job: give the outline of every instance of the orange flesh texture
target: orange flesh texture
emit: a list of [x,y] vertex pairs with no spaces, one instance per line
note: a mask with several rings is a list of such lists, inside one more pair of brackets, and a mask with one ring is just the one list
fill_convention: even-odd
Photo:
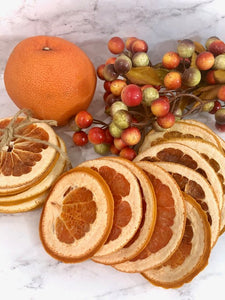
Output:
[[141,253],[132,260],[133,261],[140,259],[144,259],[150,255],[151,253],[155,253],[167,245],[173,234],[173,233],[170,227],[172,226],[175,215],[174,201],[169,187],[164,184],[158,179],[151,174],[147,173],[153,185],[155,191],[157,202],[157,215],[155,227],[151,238],[148,244]]
[[57,218],[56,223],[56,230],[58,239],[62,242],[68,243],[73,243],[75,239],[80,239],[86,235],[84,234],[90,230],[90,225],[95,221],[96,217],[96,204],[93,200],[93,196],[92,192],[84,187],[78,188],[70,192],[64,199],[63,204],[61,215]]
[[122,228],[128,224],[131,219],[132,215],[130,204],[126,201],[122,201],[122,197],[129,195],[130,191],[130,184],[122,174],[118,173],[112,168],[105,166],[103,166],[98,169],[94,167],[91,168],[98,172],[108,184],[113,196],[114,200],[114,217],[112,229],[110,234],[106,243],[114,240],[118,238],[122,231]]

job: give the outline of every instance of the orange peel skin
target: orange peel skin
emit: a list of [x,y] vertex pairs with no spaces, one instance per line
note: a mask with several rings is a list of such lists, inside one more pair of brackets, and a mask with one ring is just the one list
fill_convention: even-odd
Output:
[[43,207],[39,225],[39,236],[45,250],[49,255],[56,259],[65,263],[76,263],[81,262],[90,258],[99,250],[106,241],[110,233],[112,227],[113,221],[114,201],[110,190],[103,178],[95,171],[85,167],[76,167],[62,174],[52,187],[46,202]]

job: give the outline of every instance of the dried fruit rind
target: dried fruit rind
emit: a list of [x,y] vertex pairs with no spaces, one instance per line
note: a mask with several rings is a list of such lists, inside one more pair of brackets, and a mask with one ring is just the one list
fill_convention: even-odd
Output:
[[141,274],[153,284],[165,288],[177,288],[190,281],[201,271],[205,268],[208,263],[210,252],[210,228],[207,219],[200,206],[189,196],[185,194],[185,200],[187,211],[187,221],[184,236],[180,245],[176,252],[173,255],[165,264],[155,269],[151,269]]
[[63,174],[53,186],[42,211],[39,228],[40,238],[45,249],[51,256],[61,261],[70,263],[83,261],[91,257],[100,249],[107,239],[112,227],[113,219],[113,200],[112,195],[107,184],[98,173],[88,168],[82,167],[77,167]]
[[132,162],[128,160],[122,158],[116,157],[109,157],[106,159],[114,160],[123,165],[127,166],[134,174],[137,178],[142,192],[143,206],[143,213],[142,220],[140,226],[138,230],[131,241],[121,249],[111,254],[103,256],[94,256],[93,259],[96,262],[106,264],[117,264],[127,260],[131,259],[140,253],[149,241],[152,235],[154,228],[156,220],[157,208],[156,199],[153,187],[148,177],[142,169]]
[[117,270],[125,272],[142,272],[147,269],[155,267],[162,264],[164,262],[175,252],[182,238],[185,226],[186,217],[186,213],[183,196],[180,189],[174,179],[165,170],[153,163],[149,162],[137,162],[136,164],[144,170],[151,180],[156,193],[157,205],[157,218],[156,223],[152,237],[149,242],[140,254],[133,259],[120,264],[113,265]]

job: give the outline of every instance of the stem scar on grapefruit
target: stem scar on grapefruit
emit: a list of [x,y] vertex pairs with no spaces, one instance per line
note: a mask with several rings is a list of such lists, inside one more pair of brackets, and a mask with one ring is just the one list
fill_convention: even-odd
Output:
[[9,96],[16,105],[20,108],[27,108],[31,110],[35,118],[42,119],[51,119],[57,121],[58,125],[65,125],[71,117],[73,117],[78,111],[87,109],[91,102],[96,88],[96,74],[95,69],[91,61],[84,51],[76,45],[69,41],[58,37],[48,36],[34,36],[23,40],[17,44],[11,53],[6,64],[4,75],[4,81],[6,90]]

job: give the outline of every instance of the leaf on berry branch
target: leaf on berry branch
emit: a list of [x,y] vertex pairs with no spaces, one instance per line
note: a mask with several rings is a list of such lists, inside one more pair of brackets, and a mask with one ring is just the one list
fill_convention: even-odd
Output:
[[195,52],[198,53],[200,53],[206,51],[205,47],[200,43],[196,41],[194,41],[195,48]]
[[192,55],[191,59],[191,63],[190,67],[195,67],[196,68],[197,67],[196,64],[197,53],[195,51]]
[[214,77],[216,81],[216,82],[221,83],[223,83],[224,85],[225,81],[225,70],[215,70],[214,73]]
[[201,87],[195,90],[193,93],[195,95],[202,99],[207,100],[213,100],[218,97],[217,96],[218,91],[221,85],[209,85],[207,86]]
[[135,67],[131,69],[127,74],[126,72],[126,78],[131,82],[135,84],[142,85],[149,84],[156,85],[160,85],[163,83],[163,79],[168,72],[166,69],[156,69],[148,66],[146,67]]

